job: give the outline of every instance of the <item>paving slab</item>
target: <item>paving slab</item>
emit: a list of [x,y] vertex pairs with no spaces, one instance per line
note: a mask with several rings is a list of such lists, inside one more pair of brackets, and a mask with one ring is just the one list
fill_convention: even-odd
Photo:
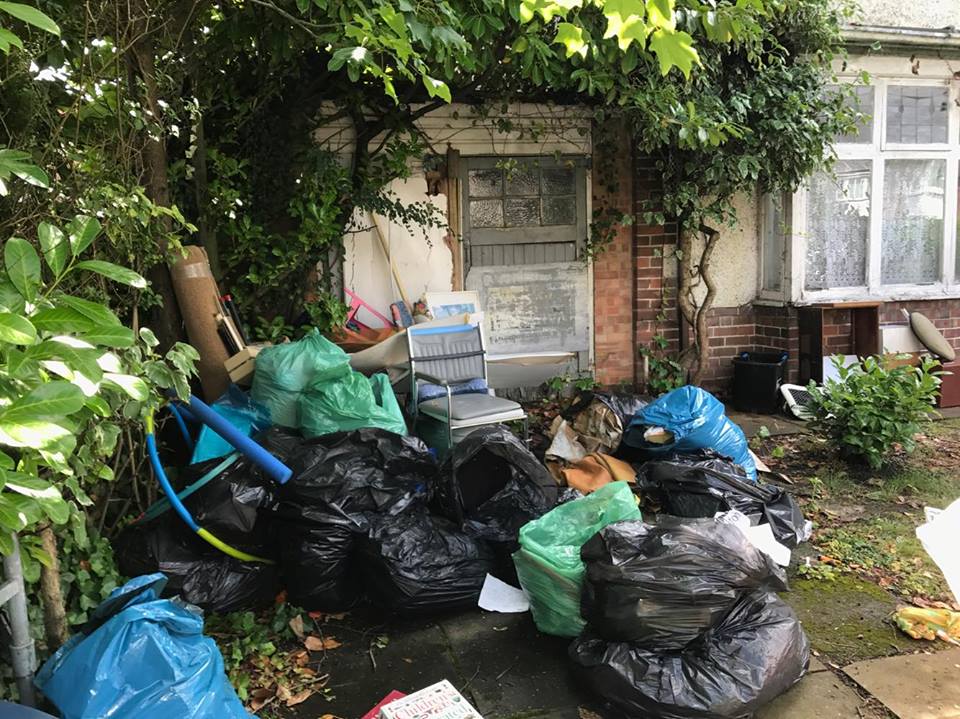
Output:
[[929,654],[904,655],[860,662],[845,667],[844,672],[901,719],[960,719],[960,648]]
[[575,719],[579,716],[578,707],[583,706],[596,710],[594,697],[576,684],[571,675],[566,651],[571,640],[542,634],[536,628],[529,613],[505,614],[477,612],[443,620],[441,624],[447,636],[451,652],[462,676],[469,682],[469,690],[479,712],[487,719],[502,719],[519,716],[558,719]]
[[862,701],[855,691],[846,685],[835,675],[828,671],[815,671],[806,675],[798,684],[756,713],[754,719],[858,719]]

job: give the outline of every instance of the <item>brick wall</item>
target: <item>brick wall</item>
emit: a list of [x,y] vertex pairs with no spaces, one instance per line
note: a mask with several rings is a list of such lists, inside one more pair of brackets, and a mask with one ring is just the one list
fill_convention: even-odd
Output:
[[[595,260],[593,268],[594,294],[594,327],[595,379],[603,385],[634,384],[636,370],[635,361],[636,357],[633,318],[633,234],[630,226],[620,226],[616,231],[609,245]],[[605,127],[594,127],[592,202],[595,216],[608,208],[627,214],[631,212],[633,196],[631,141],[624,126],[609,122]]]
[[[655,208],[662,187],[654,159],[636,156],[633,160],[632,187],[635,220],[630,244],[627,232],[619,232],[611,248],[601,255],[595,264],[596,377],[603,385],[623,381],[631,370],[637,383],[642,382],[641,347],[652,347],[655,335],[667,339],[666,353],[674,357],[681,349],[676,298],[677,286],[675,248],[677,241],[676,224],[645,225],[643,213]],[[709,318],[712,353],[703,386],[724,398],[729,394],[733,371],[733,358],[745,351],[788,352],[787,382],[799,381],[799,332],[796,307],[749,304],[737,307],[712,307]],[[903,323],[901,309],[924,312],[954,345],[960,349],[960,299],[889,302],[881,307],[881,323]],[[852,323],[849,309],[825,309],[823,332],[825,352],[839,354],[852,353]],[[623,189],[612,198],[594,192],[594,204],[612,201],[620,203],[625,199]],[[594,168],[598,162],[625,162],[626,152],[613,157],[594,155]],[[623,311],[626,302],[632,302],[632,313]],[[686,327],[687,342],[691,331]]]

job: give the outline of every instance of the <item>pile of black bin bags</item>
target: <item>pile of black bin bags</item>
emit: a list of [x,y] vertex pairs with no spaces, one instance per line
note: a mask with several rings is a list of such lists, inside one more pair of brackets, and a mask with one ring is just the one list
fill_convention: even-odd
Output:
[[[290,480],[279,487],[243,458],[235,460],[209,482],[182,500],[201,526],[243,552],[273,560],[275,565],[231,559],[196,536],[171,511],[150,522],[135,523],[120,535],[115,545],[121,573],[133,576],[160,570],[170,578],[167,591],[210,611],[230,611],[267,604],[285,587],[290,602],[307,610],[339,611],[365,601],[394,612],[415,614],[475,605],[487,573],[502,574],[496,561],[516,549],[519,527],[552,509],[558,496],[555,481],[523,444],[504,427],[492,426],[478,429],[460,444],[443,470],[421,440],[378,429],[363,429],[304,439],[274,427],[256,439],[294,471]],[[190,466],[177,483],[186,488],[224,461],[219,459]]]
[[588,627],[568,649],[577,675],[600,696],[630,716],[666,719],[729,719],[749,716],[800,680],[809,665],[809,643],[794,612],[773,592],[786,589],[784,572],[751,544],[737,527],[713,520],[660,517],[656,524],[628,521],[609,525],[587,542],[580,553],[587,567],[581,611]]

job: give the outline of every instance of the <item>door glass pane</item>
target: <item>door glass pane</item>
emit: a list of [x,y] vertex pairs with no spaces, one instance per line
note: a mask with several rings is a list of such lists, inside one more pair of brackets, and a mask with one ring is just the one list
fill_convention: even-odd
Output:
[[864,286],[866,282],[866,250],[869,231],[871,160],[838,161],[834,168],[835,177],[828,173],[817,173],[810,180],[806,211],[807,242],[805,287],[812,290],[832,288]]
[[470,202],[470,222],[472,227],[503,227],[503,206],[501,200],[476,200]]
[[543,195],[550,195],[573,194],[575,191],[575,172],[573,168],[543,169]]
[[949,110],[949,94],[947,86],[905,86],[889,85],[887,93],[886,116],[886,141],[892,143],[917,144],[946,143],[947,137]]
[[558,196],[556,197],[543,197],[543,225],[574,225],[576,217],[576,200],[575,196],[563,197]]
[[763,201],[763,241],[762,260],[763,264],[762,273],[763,280],[762,289],[772,291],[778,291],[782,289],[784,258],[786,246],[785,239],[787,234],[786,221],[786,197],[777,197],[766,194]]
[[540,207],[539,199],[535,197],[534,198],[506,199],[504,209],[505,223],[508,227],[527,226],[536,226],[540,225],[540,215],[539,211]]
[[469,183],[469,195],[472,197],[487,197],[498,196],[502,194],[502,171],[498,169],[477,169],[469,171],[468,175]]
[[836,138],[836,142],[845,143],[870,144],[873,140],[873,122],[875,89],[871,87],[858,86],[853,89],[855,97],[859,100],[859,108],[855,101],[848,101],[848,106],[862,114],[863,118],[857,125],[858,131],[851,134],[841,135]]
[[883,189],[882,282],[886,284],[930,284],[939,280],[941,252],[944,230],[945,184],[945,160],[888,160],[885,164]]
[[540,191],[539,182],[539,173],[536,167],[532,167],[528,165],[523,165],[506,172],[506,196],[515,196],[519,195],[523,196],[538,195]]

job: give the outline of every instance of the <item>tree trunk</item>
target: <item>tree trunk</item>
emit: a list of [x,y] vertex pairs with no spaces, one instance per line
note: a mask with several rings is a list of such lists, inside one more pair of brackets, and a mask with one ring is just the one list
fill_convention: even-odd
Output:
[[52,653],[65,643],[68,637],[65,607],[60,584],[58,550],[56,539],[53,529],[49,525],[40,531],[41,546],[50,558],[51,562],[49,567],[41,566],[40,583],[44,621],[45,637],[48,651]]
[[[713,305],[716,295],[716,284],[711,272],[712,255],[720,238],[719,231],[706,225],[701,224],[698,231],[704,235],[704,245],[695,262],[693,250],[693,233],[683,231],[680,236],[681,266],[681,284],[678,299],[678,303],[685,321],[693,328],[694,337],[690,350],[691,373],[690,384],[700,385],[708,369],[711,352],[711,344],[709,334],[709,312]],[[698,302],[695,296],[696,289],[702,283],[706,288],[706,292],[702,300]]]
[[[136,39],[130,45],[130,56],[134,66],[143,82],[144,91],[143,104],[151,112],[158,123],[162,122],[163,113],[159,103],[160,94],[155,75],[154,47],[147,9],[138,4],[129,10],[137,16],[129,18],[129,34]],[[160,296],[162,303],[152,320],[152,328],[160,341],[161,349],[167,348],[182,337],[181,317],[167,264],[159,264],[150,270],[148,274],[154,291]],[[146,194],[158,206],[170,207],[171,199],[168,178],[168,161],[164,137],[154,137],[146,131],[143,135],[143,178]],[[169,229],[171,219],[164,217],[159,220]],[[165,255],[169,253],[169,246],[160,246],[160,251]]]

